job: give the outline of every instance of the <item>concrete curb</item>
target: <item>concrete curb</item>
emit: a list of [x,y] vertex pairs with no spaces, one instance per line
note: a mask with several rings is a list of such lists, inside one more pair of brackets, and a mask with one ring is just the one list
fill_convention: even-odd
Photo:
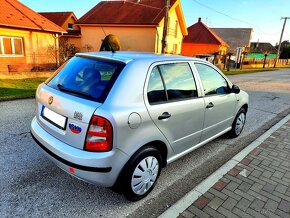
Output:
[[271,128],[262,135],[236,155],[207,178],[199,184],[192,190],[174,204],[158,217],[161,218],[168,218],[177,217],[202,195],[205,193],[217,182],[229,171],[234,167],[242,160],[252,151],[257,147],[273,133],[286,123],[290,118],[290,114],[284,118]]

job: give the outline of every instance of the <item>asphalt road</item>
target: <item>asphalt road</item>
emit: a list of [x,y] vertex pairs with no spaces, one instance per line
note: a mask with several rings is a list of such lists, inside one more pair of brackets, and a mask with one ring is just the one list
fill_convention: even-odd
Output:
[[135,203],[128,202],[123,196],[115,193],[109,189],[95,186],[78,180],[60,170],[46,158],[31,137],[29,132],[31,120],[35,112],[35,102],[31,99],[4,102],[0,102],[0,209],[0,217],[13,217],[17,216],[26,217],[124,217],[156,217],[186,193],[240,150],[264,132],[284,116],[290,112],[290,70],[286,69],[273,72],[267,72],[229,77],[233,82],[248,91],[250,98],[250,105],[245,128],[241,136],[234,140],[221,137],[164,168],[154,190],[147,198]]

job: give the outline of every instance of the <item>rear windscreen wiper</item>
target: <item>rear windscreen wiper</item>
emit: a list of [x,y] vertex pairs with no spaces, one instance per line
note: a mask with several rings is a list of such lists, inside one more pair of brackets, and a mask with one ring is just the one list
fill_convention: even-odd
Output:
[[95,99],[93,96],[87,93],[82,92],[74,90],[67,88],[60,84],[58,84],[57,87],[59,90],[70,93],[83,96],[91,99]]

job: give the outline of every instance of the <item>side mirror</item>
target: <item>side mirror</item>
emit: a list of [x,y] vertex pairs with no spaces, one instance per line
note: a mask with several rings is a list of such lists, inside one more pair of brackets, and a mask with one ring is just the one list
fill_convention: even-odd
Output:
[[240,93],[240,89],[237,85],[233,85],[232,88],[232,93],[239,94]]

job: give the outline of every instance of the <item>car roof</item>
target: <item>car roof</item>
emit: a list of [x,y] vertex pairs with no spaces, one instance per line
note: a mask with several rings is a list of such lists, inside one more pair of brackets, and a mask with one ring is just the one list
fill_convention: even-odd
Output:
[[93,52],[81,53],[77,53],[76,56],[81,57],[85,57],[92,58],[109,60],[114,61],[121,62],[126,64],[134,60],[140,60],[145,59],[155,61],[176,60],[200,60],[200,59],[189,57],[174,55],[170,55],[168,54],[164,55],[152,53],[140,52],[115,51],[117,52]]

